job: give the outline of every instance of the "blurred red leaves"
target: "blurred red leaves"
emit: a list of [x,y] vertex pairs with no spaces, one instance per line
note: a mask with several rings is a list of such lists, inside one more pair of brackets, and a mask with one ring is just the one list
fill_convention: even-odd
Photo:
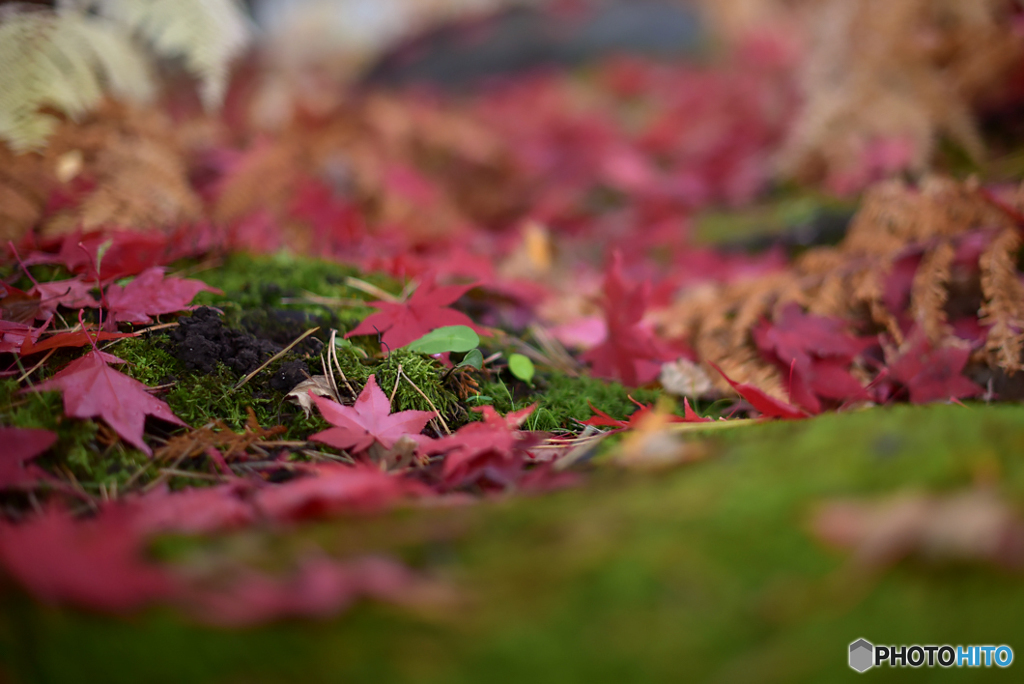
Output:
[[591,364],[594,375],[621,381],[624,385],[633,387],[652,382],[660,372],[662,363],[677,358],[680,354],[669,345],[656,337],[652,330],[642,325],[641,321],[647,308],[650,295],[650,284],[646,282],[631,288],[624,279],[621,253],[614,252],[604,280],[602,306],[607,324],[607,336],[604,341],[584,354],[581,358]]
[[0,445],[3,445],[3,450],[0,454],[0,489],[16,487],[33,482],[41,475],[45,474],[41,470],[26,466],[27,462],[48,450],[57,440],[57,435],[50,430],[0,427]]

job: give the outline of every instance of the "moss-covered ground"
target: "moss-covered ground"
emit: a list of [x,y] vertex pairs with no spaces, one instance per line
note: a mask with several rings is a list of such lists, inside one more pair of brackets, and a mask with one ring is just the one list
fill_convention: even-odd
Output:
[[[1009,500],[1024,504],[1024,409],[1014,406],[907,406],[783,423],[750,426],[709,436],[707,460],[658,474],[628,474],[599,464],[583,487],[538,497],[516,497],[456,508],[403,510],[375,518],[358,517],[285,531],[245,532],[295,545],[317,543],[337,554],[386,550],[451,583],[463,598],[454,609],[420,611],[366,604],[326,623],[286,623],[258,630],[226,631],[198,628],[162,611],[122,621],[36,607],[20,597],[8,597],[0,613],[0,657],[22,681],[57,682],[524,682],[834,682],[859,677],[846,666],[846,645],[860,636],[877,643],[1003,643],[1024,648],[1024,591],[1018,578],[986,566],[933,567],[911,561],[873,578],[850,572],[843,557],[820,547],[805,530],[809,511],[822,497],[881,494],[909,487],[940,491],[966,486],[979,477],[994,478]],[[1012,681],[1014,668],[949,671],[882,668],[863,675],[879,681]],[[221,541],[179,541],[176,552]]]

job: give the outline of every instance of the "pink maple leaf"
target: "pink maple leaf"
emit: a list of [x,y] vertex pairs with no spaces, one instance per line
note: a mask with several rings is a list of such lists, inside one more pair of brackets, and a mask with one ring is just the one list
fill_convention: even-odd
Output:
[[115,284],[109,286],[106,293],[107,308],[115,321],[135,323],[152,323],[151,316],[178,312],[188,308],[193,298],[200,292],[206,291],[220,293],[217,289],[213,288],[198,280],[164,276],[164,269],[160,267],[153,267],[144,271],[123,287]]
[[70,417],[83,418],[100,417],[126,441],[135,446],[148,455],[153,453],[142,438],[146,414],[177,425],[185,425],[170,409],[167,404],[149,395],[147,386],[109,367],[107,362],[125,362],[104,352],[93,351],[72,362],[49,380],[34,386],[33,391],[49,391],[58,390],[63,392],[64,413]]
[[961,374],[971,355],[970,348],[960,346],[932,347],[922,332],[916,330],[906,351],[890,362],[888,368],[893,379],[907,387],[912,404],[978,396],[983,389]]
[[620,252],[615,251],[604,282],[602,306],[607,323],[607,336],[605,341],[585,353],[582,358],[591,364],[594,373],[601,377],[619,380],[625,385],[634,387],[653,381],[658,375],[664,362],[678,358],[679,354],[667,344],[657,338],[651,330],[641,325],[641,320],[646,309],[650,295],[650,284],[646,282],[639,286],[632,288],[627,285],[622,274],[622,258]]
[[416,340],[435,329],[446,326],[463,325],[470,327],[479,332],[483,332],[469,317],[447,307],[476,285],[437,286],[435,279],[431,278],[424,281],[406,302],[398,303],[379,301],[372,304],[379,311],[365,318],[355,329],[346,334],[346,338],[359,335],[373,335],[382,334],[382,343],[391,349],[396,349]]
[[387,397],[377,384],[375,376],[371,375],[353,406],[348,407],[310,393],[324,418],[335,427],[314,434],[309,438],[342,449],[360,452],[370,447],[375,441],[390,449],[398,439],[405,435],[418,435],[435,414],[427,411],[404,411],[391,414],[391,406]]
[[26,467],[27,462],[49,449],[57,441],[57,435],[49,430],[0,427],[0,442],[3,446],[3,450],[0,454],[0,489],[17,487],[33,482],[43,472]]

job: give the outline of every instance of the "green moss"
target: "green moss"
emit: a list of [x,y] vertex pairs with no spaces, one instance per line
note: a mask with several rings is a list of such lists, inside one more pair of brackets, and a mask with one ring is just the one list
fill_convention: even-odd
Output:
[[[241,431],[248,421],[248,406],[252,408],[261,427],[283,425],[288,429],[282,439],[301,440],[327,426],[317,415],[307,418],[297,406],[286,400],[284,393],[270,387],[269,381],[285,362],[299,360],[299,356],[289,355],[271,364],[239,390],[233,389],[241,378],[220,363],[212,374],[190,372],[171,353],[167,335],[155,334],[144,337],[124,339],[110,350],[129,363],[123,370],[128,375],[150,386],[165,384],[173,385],[161,397],[176,415],[189,425],[197,428],[219,419],[234,430]],[[310,368],[311,375],[320,371]]]
[[[370,306],[351,304],[356,301],[367,301],[375,298],[362,291],[344,284],[347,277],[357,277],[395,294],[401,289],[401,284],[385,276],[373,274],[365,275],[350,267],[334,263],[281,253],[273,255],[259,255],[237,254],[228,257],[222,265],[214,269],[197,273],[193,276],[223,291],[223,295],[202,292],[195,300],[195,304],[222,307],[237,324],[239,313],[256,309],[282,308],[306,313],[315,318],[330,317],[341,332],[349,331],[374,310]],[[330,302],[318,303],[306,297],[306,293],[340,303],[334,306]]]
[[57,392],[22,392],[13,379],[0,380],[0,425],[53,430],[58,436],[58,440],[48,455],[37,460],[38,465],[52,470],[67,467],[84,486],[124,484],[138,468],[148,462],[147,455],[120,442],[105,446],[96,441],[99,426],[93,420],[82,420],[63,417],[63,396]]
[[536,403],[537,407],[524,427],[533,430],[550,430],[575,427],[575,421],[584,421],[593,416],[592,405],[615,418],[624,418],[637,409],[630,396],[642,403],[653,403],[659,395],[657,391],[637,388],[629,390],[618,383],[604,381],[585,375],[575,378],[560,373],[538,374],[533,389],[519,381],[499,379],[481,384],[480,395],[490,398],[476,403],[490,403],[502,414]]
[[[442,377],[445,370],[437,361],[404,348],[400,348],[391,352],[384,360],[372,367],[377,383],[389,398],[394,391],[393,411],[415,410],[426,411],[438,410],[449,422],[449,426],[454,427],[452,420],[457,426],[459,417],[465,413],[460,408],[457,396],[443,384]],[[430,400],[425,399],[408,381],[404,380],[396,385],[399,366],[403,372]]]

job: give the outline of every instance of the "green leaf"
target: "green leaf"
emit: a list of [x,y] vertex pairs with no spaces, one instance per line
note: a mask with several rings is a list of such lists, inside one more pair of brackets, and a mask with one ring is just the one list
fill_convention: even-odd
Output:
[[473,329],[467,326],[447,326],[439,328],[414,341],[407,346],[412,351],[430,355],[448,352],[468,352],[476,348],[480,342],[479,337]]
[[509,370],[515,377],[527,383],[531,383],[535,373],[535,368],[533,362],[527,357],[521,354],[514,353],[509,356]]
[[478,370],[482,369],[483,363],[483,357],[482,352],[478,349],[471,349],[466,355],[457,367],[465,367],[467,366],[472,367]]

